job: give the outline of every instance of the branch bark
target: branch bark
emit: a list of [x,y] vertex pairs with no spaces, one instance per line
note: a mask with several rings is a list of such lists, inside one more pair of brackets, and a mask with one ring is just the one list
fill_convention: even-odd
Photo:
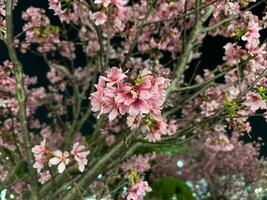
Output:
[[6,45],[8,50],[9,56],[13,65],[16,83],[16,97],[18,101],[19,111],[18,115],[20,122],[21,126],[21,130],[26,148],[27,148],[27,154],[26,158],[29,165],[29,170],[31,190],[31,199],[34,200],[38,200],[38,185],[37,176],[35,171],[32,167],[33,163],[33,156],[31,150],[31,138],[28,129],[28,125],[26,113],[26,99],[25,95],[23,71],[22,65],[20,61],[18,60],[15,48],[14,49],[13,34],[13,1],[11,0],[7,0],[6,3]]
[[187,43],[183,51],[178,60],[176,67],[175,67],[171,83],[170,87],[168,88],[166,98],[167,98],[177,89],[177,85],[179,82],[184,71],[186,64],[187,64],[190,53],[194,46],[194,44],[196,40],[203,28],[203,24],[209,17],[212,13],[212,8],[209,8],[203,16],[198,19],[197,20],[195,24],[195,25],[191,31],[189,36],[187,40]]

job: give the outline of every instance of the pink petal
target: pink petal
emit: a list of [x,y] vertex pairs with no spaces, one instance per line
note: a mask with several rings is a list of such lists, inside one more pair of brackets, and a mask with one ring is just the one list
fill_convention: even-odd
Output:
[[117,117],[118,113],[117,109],[115,108],[113,108],[109,114],[109,120],[111,121],[115,119]]

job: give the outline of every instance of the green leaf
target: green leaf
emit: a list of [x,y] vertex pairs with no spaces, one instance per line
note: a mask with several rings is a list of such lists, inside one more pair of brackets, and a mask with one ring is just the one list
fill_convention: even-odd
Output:
[[235,34],[236,32],[236,37],[239,41],[241,39],[243,35],[248,31],[244,29],[245,30],[241,29],[236,29]]
[[176,144],[170,145],[166,145],[151,147],[141,147],[135,152],[138,154],[143,154],[151,152],[163,153],[167,153],[173,155],[180,155],[184,154],[187,150],[188,148],[188,144],[186,143],[182,143],[184,144],[174,145]]
[[149,194],[146,199],[168,200],[172,200],[174,196],[178,200],[194,200],[194,198],[192,192],[192,191],[189,186],[187,186],[185,182],[177,178],[178,179],[170,178],[161,178],[163,179],[158,179],[154,181],[150,184],[152,188],[152,192],[150,193]]
[[16,166],[15,171],[16,176],[18,176],[20,178],[24,177],[27,172],[28,168],[27,170],[27,163],[24,161],[22,161]]
[[230,117],[232,117],[236,115],[237,115],[237,113],[239,109],[237,103],[234,101],[230,101],[228,96],[226,92],[225,97],[225,109],[227,113]]
[[267,89],[261,86],[262,87],[258,87],[257,89],[257,93],[263,98],[261,99],[267,100]]

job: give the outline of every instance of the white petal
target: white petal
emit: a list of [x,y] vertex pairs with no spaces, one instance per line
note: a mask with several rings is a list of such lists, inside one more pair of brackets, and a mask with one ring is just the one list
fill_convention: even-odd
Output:
[[60,163],[61,162],[60,158],[56,157],[54,157],[50,159],[49,162],[50,165],[56,165]]
[[54,151],[53,154],[57,157],[62,157],[62,151],[58,150]]
[[78,162],[79,169],[82,173],[83,172],[85,167],[83,164],[79,163]]
[[65,165],[62,161],[58,166],[58,171],[59,173],[63,173],[63,172],[65,169]]

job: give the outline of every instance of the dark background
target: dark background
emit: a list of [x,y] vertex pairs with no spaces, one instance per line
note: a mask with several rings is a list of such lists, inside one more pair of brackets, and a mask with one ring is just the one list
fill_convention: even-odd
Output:
[[[223,46],[231,40],[223,37],[213,37],[207,36],[204,40],[203,45],[200,50],[202,53],[200,60],[199,67],[196,73],[201,74],[203,71],[203,69],[213,69],[219,64],[223,64],[222,56],[224,55],[224,51]],[[28,53],[24,54],[18,53],[23,65],[25,73],[31,76],[38,76],[38,86],[42,86],[46,87],[48,85],[48,81],[46,77],[46,73],[48,72],[48,68],[45,63],[42,57],[36,55],[32,53]],[[19,33],[22,30],[23,22],[21,19],[21,15],[22,11],[24,11],[30,6],[42,8],[46,9],[46,13],[50,19],[52,25],[60,25],[60,22],[57,17],[54,16],[53,11],[48,9],[48,1],[24,0],[20,0],[17,5],[14,12],[14,29],[15,34]],[[241,138],[247,142],[251,142],[256,141],[258,137],[262,138],[264,143],[267,143],[267,124],[264,118],[260,117],[252,117],[250,120],[253,130],[250,138],[246,135]],[[267,2],[265,2],[253,9],[252,12],[257,15],[261,18],[264,10],[267,5]],[[1,55],[0,53],[0,63],[9,58],[5,46],[0,42]],[[78,65],[83,66],[84,59],[82,59],[81,50],[77,50],[77,59],[75,61]],[[262,41],[267,38],[267,29],[260,31]],[[185,78],[187,79],[191,77],[193,72],[191,68],[185,72]],[[267,149],[265,145],[261,149],[261,155],[267,156]],[[192,62],[191,66],[194,66],[198,64],[199,60]]]

